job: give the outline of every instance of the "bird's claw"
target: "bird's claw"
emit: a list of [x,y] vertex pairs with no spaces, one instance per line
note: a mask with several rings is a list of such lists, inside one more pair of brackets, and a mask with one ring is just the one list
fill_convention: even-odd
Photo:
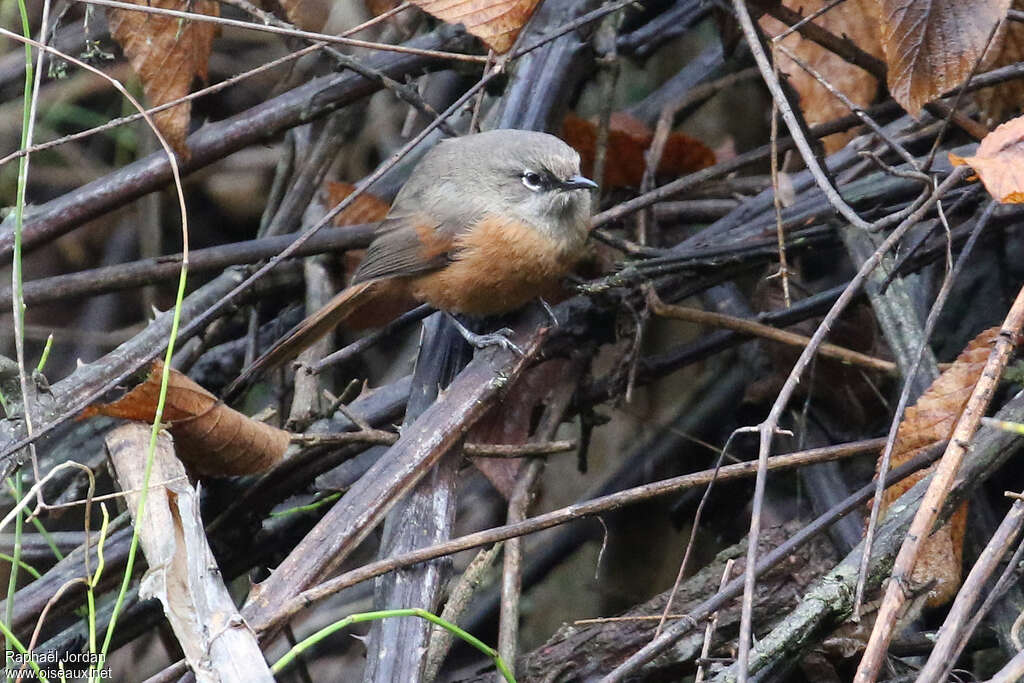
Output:
[[467,342],[477,348],[483,349],[492,346],[498,346],[506,350],[511,351],[520,356],[525,355],[522,349],[513,342],[510,337],[514,332],[512,329],[505,327],[488,334],[472,334],[471,337],[466,337]]
[[447,316],[464,340],[471,345],[481,349],[493,346],[499,346],[504,349],[515,353],[520,356],[525,356],[524,352],[516,344],[512,342],[510,338],[514,331],[506,327],[489,334],[478,334],[471,331],[453,315],[448,312]]

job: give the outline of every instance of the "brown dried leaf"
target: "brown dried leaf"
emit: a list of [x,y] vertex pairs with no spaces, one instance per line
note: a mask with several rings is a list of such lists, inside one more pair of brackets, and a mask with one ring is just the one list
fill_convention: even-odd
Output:
[[463,24],[467,32],[479,38],[490,48],[500,55],[511,48],[520,31],[532,14],[540,0],[411,0],[413,4],[432,15],[450,24]]
[[[803,62],[823,76],[826,80],[858,106],[870,105],[878,87],[877,80],[867,72],[850,64],[834,53],[801,36],[799,32],[793,32],[780,42]],[[813,22],[837,36],[846,36],[863,50],[879,58],[884,57],[878,30],[878,8],[875,0],[848,0],[817,18]],[[788,75],[790,84],[800,96],[800,106],[806,120],[813,126],[850,113],[847,107],[811,75],[781,51],[777,56],[780,69]],[[809,15],[827,4],[825,0],[787,0],[781,4],[791,9]],[[823,139],[828,155],[842,148],[855,133],[836,133]],[[763,30],[771,36],[780,35],[788,26],[768,15],[764,15],[759,22]]]
[[[365,192],[360,195],[345,209],[335,217],[334,222],[336,226],[354,225],[379,222],[383,220],[390,208],[388,203],[372,194]],[[328,181],[326,184],[327,200],[330,206],[336,206],[355,190],[355,185],[345,182]]]
[[[290,433],[251,419],[219,402],[218,398],[180,372],[171,369],[163,417],[174,440],[177,454],[187,465],[199,474],[213,476],[228,476],[260,472],[268,469],[282,458],[290,442]],[[154,420],[160,389],[163,362],[155,361],[145,381],[115,402],[89,406],[82,413],[81,418],[101,415],[148,422]]]
[[975,170],[989,193],[998,201],[1004,203],[1024,203],[1024,116],[1019,116],[1001,125],[983,138],[974,156],[964,158],[949,152],[949,160],[955,165],[969,165]]
[[[155,106],[183,97],[190,92],[193,80],[197,77],[205,81],[208,74],[208,63],[217,27],[213,23],[189,21],[174,17],[110,8],[107,12],[110,33],[121,46],[133,69],[139,77],[149,103]],[[179,156],[187,157],[188,151],[185,143],[190,119],[190,103],[183,103],[154,115],[155,124]],[[128,0],[139,5],[219,16],[219,4],[210,0]]]
[[290,22],[300,29],[312,31],[321,31],[324,27],[331,12],[331,2],[327,0],[276,0],[285,17]]
[[[638,187],[641,183],[646,165],[645,154],[653,139],[653,132],[643,122],[624,112],[616,112],[611,115],[604,173],[603,188]],[[715,164],[715,154],[701,142],[682,133],[672,133],[667,140],[658,169],[658,174],[666,176],[680,176]],[[562,138],[580,153],[582,173],[589,176],[593,169],[597,137],[597,124],[570,113],[563,119]]]
[[968,3],[961,0],[877,0],[881,14],[881,33],[888,69],[888,86],[893,98],[915,117],[925,104],[963,83],[981,57],[993,28],[1006,16],[1011,0],[974,0]]
[[[975,92],[974,97],[980,109],[982,123],[989,127],[993,126],[1011,116],[1020,113],[1024,105],[1024,83],[1019,80],[1011,80],[989,88],[985,88]],[[1005,26],[999,39],[999,43],[994,49],[996,55],[987,66],[991,69],[1024,61],[1024,23],[1010,20]],[[1013,0],[1011,8],[1024,11],[1024,0]]]
[[[948,439],[987,362],[993,343],[999,332],[999,327],[994,327],[981,332],[961,353],[952,366],[940,375],[914,405],[908,408],[897,432],[896,441],[891,459],[891,467],[896,467],[917,455],[921,449],[936,441]],[[936,585],[929,591],[927,604],[932,607],[944,604],[954,597],[960,585],[963,544],[967,507],[965,503],[958,507],[946,524],[939,528],[923,543],[912,576],[915,584],[922,585],[934,580]],[[883,513],[889,505],[931,471],[935,465],[910,476],[888,487],[883,495],[881,509]]]

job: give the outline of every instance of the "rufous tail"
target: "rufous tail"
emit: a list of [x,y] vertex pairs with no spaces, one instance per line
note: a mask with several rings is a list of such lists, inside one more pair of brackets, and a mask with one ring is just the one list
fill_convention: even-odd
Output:
[[226,401],[252,379],[295,358],[364,305],[375,295],[375,286],[382,282],[371,280],[350,286],[340,292],[321,308],[298,324],[273,346],[244,370],[224,391],[224,397]]

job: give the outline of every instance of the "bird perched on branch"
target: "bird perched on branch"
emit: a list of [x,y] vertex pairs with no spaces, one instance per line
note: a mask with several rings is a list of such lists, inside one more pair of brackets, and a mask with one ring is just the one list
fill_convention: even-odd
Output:
[[318,311],[304,320],[248,368],[241,379],[292,359],[341,322],[354,329],[380,324],[418,302],[426,302],[449,314],[464,338],[476,347],[495,345],[515,349],[506,330],[480,335],[469,331],[453,315],[487,316],[508,313],[557,290],[561,280],[583,256],[590,218],[590,191],[598,185],[580,174],[580,158],[574,149],[549,133],[501,129],[444,140],[423,156],[398,194],[349,285]]

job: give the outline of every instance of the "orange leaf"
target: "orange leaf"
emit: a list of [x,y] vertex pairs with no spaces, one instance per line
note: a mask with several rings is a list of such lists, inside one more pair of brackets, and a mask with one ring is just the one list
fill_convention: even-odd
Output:
[[[177,454],[189,467],[200,474],[212,476],[226,476],[255,473],[268,469],[282,458],[290,442],[290,433],[251,419],[219,402],[218,398],[180,372],[171,369],[163,417],[174,439]],[[114,403],[89,405],[82,413],[81,418],[101,415],[148,422],[154,420],[164,364],[156,360],[144,381]]]
[[915,117],[925,104],[963,83],[983,54],[992,30],[1006,16],[1011,0],[877,0],[881,13],[881,33],[888,69],[888,86],[893,98]]
[[[792,32],[780,42],[858,106],[869,105],[877,92],[877,80],[864,70],[851,65],[834,53],[805,38],[798,32]],[[878,9],[875,0],[848,0],[817,18],[813,22],[835,35],[849,37],[858,47],[881,59],[883,53],[878,31]],[[813,126],[850,113],[845,104],[832,94],[814,77],[784,53],[778,52],[776,56],[781,70],[787,74],[789,83],[799,95],[801,109],[807,122]],[[825,0],[787,0],[783,5],[808,15],[818,10],[826,4]],[[823,139],[827,154],[838,151],[851,139],[853,132],[834,134]],[[767,14],[759,20],[762,29],[771,35],[779,35],[789,27]]]
[[[389,204],[381,199],[367,192],[363,192],[345,209],[335,217],[334,222],[336,226],[354,225],[379,222],[383,220],[390,208]],[[328,200],[331,206],[336,206],[356,189],[352,183],[328,181],[326,185]]]
[[490,48],[499,54],[509,51],[520,31],[532,14],[539,0],[412,0],[412,4],[449,24],[463,24],[467,32],[479,38]]
[[[954,364],[939,376],[913,406],[908,408],[898,429],[890,466],[895,467],[909,460],[931,443],[949,438],[982,372],[1000,328],[994,327],[981,332],[961,353]],[[961,580],[961,565],[967,508],[965,503],[958,507],[946,524],[939,528],[923,543],[912,576],[914,583],[919,585],[935,580],[935,585],[929,592],[928,605],[933,607],[945,604],[957,593]],[[935,465],[912,475],[886,488],[880,508],[884,512],[889,505],[931,471]]]
[[[208,73],[208,62],[217,28],[213,23],[182,20],[176,17],[110,8],[107,12],[110,33],[121,46],[133,69],[139,77],[149,103],[155,106],[183,97],[190,92],[193,80],[197,77],[205,81]],[[190,119],[190,103],[183,103],[154,115],[155,122],[162,135],[180,156],[187,156],[186,138]],[[210,0],[127,0],[139,5],[219,16],[219,4]]]
[[[614,112],[610,120],[603,183],[604,188],[639,187],[646,166],[645,153],[653,139],[653,132],[643,122],[624,112]],[[658,169],[660,175],[683,175],[714,164],[715,158],[714,153],[699,141],[681,133],[672,133],[667,140]],[[597,127],[595,123],[570,113],[563,119],[562,138],[580,153],[583,174],[589,176],[593,170],[597,137]]]
[[1024,203],[1024,115],[1002,124],[984,138],[979,145],[975,156],[961,157],[949,152],[950,161],[955,165],[970,165],[977,173],[988,192],[998,201],[1004,203]]

